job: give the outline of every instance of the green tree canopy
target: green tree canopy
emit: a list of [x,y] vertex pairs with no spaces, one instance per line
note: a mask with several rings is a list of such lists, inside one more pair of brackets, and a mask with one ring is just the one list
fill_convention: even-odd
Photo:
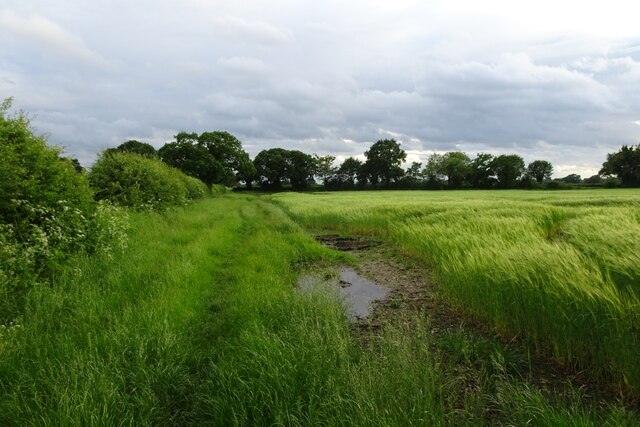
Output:
[[287,162],[286,175],[290,182],[294,190],[302,190],[308,188],[309,184],[314,182],[313,178],[316,173],[316,162],[313,157],[298,150],[289,150],[287,154]]
[[271,149],[263,150],[256,156],[253,162],[255,166],[258,179],[263,187],[267,188],[280,189],[282,186],[283,181],[287,181],[288,150],[280,148],[273,148]]
[[404,172],[399,165],[406,159],[406,153],[394,139],[380,140],[373,144],[369,150],[365,152],[366,161],[363,167],[368,180],[373,184],[381,182],[385,184],[389,184],[396,181],[403,176]]
[[309,184],[314,182],[313,177],[316,173],[316,161],[312,156],[297,150],[288,150],[280,148],[274,148],[261,151],[254,160],[258,178],[264,188],[281,189],[284,183],[289,183],[294,190],[302,190],[308,188]]
[[342,163],[337,170],[336,175],[336,180],[340,183],[344,183],[353,186],[360,175],[363,164],[363,162],[353,157],[348,157]]
[[640,186],[640,143],[636,147],[623,145],[619,151],[614,153],[607,154],[607,160],[603,163],[602,168],[599,173],[606,176],[616,175],[621,181],[623,186]]
[[156,149],[152,145],[135,140],[129,140],[116,147],[116,151],[134,153],[151,158],[156,156]]
[[517,182],[522,176],[525,170],[525,164],[523,158],[517,155],[513,154],[511,155],[501,155],[494,158],[491,165],[497,177],[499,187],[504,188],[512,188],[516,186]]
[[316,166],[316,176],[319,177],[322,183],[325,184],[334,177],[338,169],[332,165],[337,157],[329,155],[321,156],[314,154],[313,156]]
[[541,183],[545,180],[551,179],[551,176],[553,172],[553,168],[552,164],[548,161],[544,160],[535,160],[528,164],[527,173],[539,183]]
[[473,188],[490,188],[495,184],[494,171],[492,167],[492,163],[494,159],[493,155],[486,153],[478,153],[475,158],[470,161],[470,172],[469,179]]
[[161,160],[167,164],[180,170],[188,175],[199,179],[208,185],[221,182],[224,172],[223,166],[217,161],[213,157],[205,148],[199,145],[194,145],[190,139],[179,133],[176,142],[171,142],[166,144],[158,150],[158,154]]
[[425,178],[430,185],[442,185],[445,179],[444,168],[444,159],[442,154],[433,153],[427,158],[427,162],[424,169],[422,173]]
[[456,151],[446,153],[442,156],[441,167],[441,173],[447,176],[447,183],[450,188],[461,188],[471,172],[470,159],[465,153]]
[[223,174],[221,180],[225,185],[234,185],[238,180],[238,175],[243,175],[242,179],[246,180],[250,168],[248,165],[250,161],[248,154],[243,149],[241,142],[234,136],[228,132],[224,131],[215,131],[211,132],[204,132],[197,138],[198,144],[206,148],[213,158],[223,166]]
[[422,163],[420,162],[412,162],[412,163],[405,173],[405,176],[414,182],[419,182],[422,178]]

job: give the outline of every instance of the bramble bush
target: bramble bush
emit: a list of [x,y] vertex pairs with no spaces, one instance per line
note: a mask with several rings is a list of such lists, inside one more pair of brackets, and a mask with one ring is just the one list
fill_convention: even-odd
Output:
[[96,200],[108,200],[118,205],[140,211],[149,210],[161,210],[170,206],[183,205],[189,200],[203,197],[209,192],[205,184],[195,178],[189,177],[178,170],[169,166],[157,159],[148,158],[134,153],[124,153],[112,151],[104,151],[92,168],[89,177],[90,185],[94,188]]

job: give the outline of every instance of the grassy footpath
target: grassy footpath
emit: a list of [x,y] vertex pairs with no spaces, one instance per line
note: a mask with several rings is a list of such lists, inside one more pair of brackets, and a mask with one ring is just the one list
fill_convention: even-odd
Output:
[[[161,214],[135,214],[129,248],[110,259],[81,259],[51,287],[35,289],[28,297],[28,309],[19,326],[0,331],[0,425],[445,425],[534,422],[545,425],[619,425],[637,420],[623,409],[597,410],[572,403],[556,402],[503,374],[504,356],[499,348],[491,348],[488,363],[478,361],[487,352],[472,338],[455,336],[449,346],[460,353],[460,361],[444,361],[429,340],[428,321],[418,316],[411,325],[390,325],[371,346],[364,348],[353,335],[339,305],[321,295],[302,295],[294,291],[295,279],[303,268],[349,261],[317,244],[275,206],[255,198],[234,195],[207,200]],[[469,366],[463,376],[460,367]]]

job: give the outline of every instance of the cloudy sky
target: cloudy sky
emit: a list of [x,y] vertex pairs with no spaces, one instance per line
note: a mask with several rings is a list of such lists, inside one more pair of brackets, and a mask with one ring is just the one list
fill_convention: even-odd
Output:
[[377,139],[396,138],[408,153],[408,161],[423,161],[434,151],[462,150],[474,156],[478,152],[521,154],[525,160],[548,159],[555,165],[557,177],[577,172],[585,177],[597,172],[607,154],[626,144],[640,144],[640,4],[633,0],[584,1],[564,0],[511,1],[369,0],[336,1],[106,0],[81,1],[3,0],[0,4],[0,98],[14,96],[14,106],[30,113],[37,131],[46,134],[52,144],[64,146],[67,153],[89,166],[100,150],[134,138],[160,147],[179,131],[227,130],[238,137],[252,157],[264,148],[285,147],[319,154],[360,155]]

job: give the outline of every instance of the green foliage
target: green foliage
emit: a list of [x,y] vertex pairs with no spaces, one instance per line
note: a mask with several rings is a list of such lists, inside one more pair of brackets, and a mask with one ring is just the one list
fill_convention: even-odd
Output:
[[550,179],[553,172],[553,167],[551,163],[545,160],[535,160],[530,163],[527,168],[527,173],[537,181],[535,182],[541,183],[546,180]]
[[256,169],[256,173],[263,187],[277,189],[281,189],[283,181],[287,179],[288,150],[280,148],[272,148],[274,149],[263,150],[255,157],[254,162]]
[[447,183],[449,188],[459,189],[464,185],[468,177],[471,172],[470,159],[465,153],[457,151],[455,152],[447,152],[442,156],[441,173],[447,176]]
[[263,187],[271,189],[281,189],[284,183],[289,183],[293,189],[298,190],[306,189],[313,182],[313,177],[316,172],[316,162],[313,157],[297,150],[288,150],[280,148],[272,148],[274,149],[264,150],[259,153],[254,160],[254,164],[259,178]]
[[[11,224],[17,236],[29,235],[32,224],[42,225],[48,215],[64,210],[61,204],[79,210],[82,215],[89,216],[93,211],[92,194],[85,175],[77,173],[71,163],[59,155],[61,150],[47,145],[44,138],[35,135],[25,115],[21,113],[12,117],[8,113],[11,103],[6,101],[0,111],[0,184],[0,223]],[[38,209],[45,209],[48,213],[39,213]]]
[[495,179],[494,177],[495,173],[492,166],[494,158],[493,155],[486,153],[478,153],[476,157],[470,162],[470,179],[472,187],[485,189],[492,187],[495,183]]
[[359,160],[352,157],[347,157],[337,169],[334,175],[325,186],[332,188],[354,189],[356,178],[359,182],[362,178],[365,182],[367,179],[362,177],[362,169],[363,163]]
[[517,337],[529,346],[532,352],[552,356],[560,363],[589,373],[592,378],[611,383],[636,396],[640,395],[640,337],[637,333],[637,323],[640,319],[640,248],[637,237],[640,233],[640,197],[636,191],[581,190],[573,192],[528,192],[418,193],[414,192],[376,193],[342,193],[327,195],[288,194],[272,196],[306,227],[372,235],[389,240],[403,253],[433,266],[439,278],[440,287],[462,310],[489,323],[508,340]]
[[445,178],[443,171],[443,154],[433,153],[428,157],[427,162],[423,171],[423,175],[427,181],[428,185],[432,188],[443,185]]
[[316,172],[316,163],[313,157],[298,150],[289,150],[287,156],[287,166],[286,173],[291,185],[294,190],[302,190],[307,189],[310,183],[314,182],[314,176]]
[[224,174],[222,164],[213,158],[213,156],[203,147],[184,140],[184,138],[179,138],[179,141],[167,143],[159,149],[158,154],[161,160],[170,166],[178,169],[188,175],[196,178],[209,185],[221,181]]
[[497,183],[500,188],[513,188],[517,185],[517,181],[521,178],[525,170],[525,164],[523,159],[517,155],[501,155],[494,158],[491,164],[491,167],[497,177]]
[[182,172],[170,167],[161,161],[130,153],[104,152],[92,168],[89,177],[90,182],[95,191],[96,200],[108,200],[118,205],[128,207],[137,210],[162,209],[171,206],[185,204],[188,199],[204,196],[206,193],[201,185],[194,181],[186,178]]
[[158,152],[161,159],[166,163],[181,170],[188,175],[195,177],[210,185],[215,183],[225,185],[232,186],[242,180],[249,189],[255,178],[256,170],[247,153],[243,150],[241,142],[231,134],[223,131],[205,132],[198,136],[197,133],[188,133],[183,131],[176,134],[176,141],[166,143]]
[[579,184],[583,181],[582,180],[581,176],[577,174],[570,174],[558,180],[570,184]]
[[114,240],[123,240],[119,229],[110,227],[108,222],[113,213],[96,206],[85,172],[77,172],[73,162],[60,156],[60,150],[47,145],[45,139],[35,134],[24,114],[9,116],[10,101],[5,101],[0,109],[0,209],[0,323],[18,316],[22,311],[24,297],[36,284],[49,282],[63,267],[69,256],[75,253],[110,251]]
[[227,188],[221,185],[217,184],[213,184],[210,189],[210,193],[217,196],[222,195],[227,193]]
[[[186,191],[186,198],[189,200],[194,200],[202,198],[210,194],[210,190],[204,182],[199,179],[187,175],[177,169],[173,169],[172,172],[175,176],[178,179],[184,184]],[[214,184],[212,187],[216,185]]]
[[147,157],[151,158],[155,157],[157,153],[155,149],[152,145],[135,140],[129,140],[116,147],[115,151],[116,150],[122,152],[135,153]]
[[423,173],[431,187],[442,185],[446,182],[448,187],[454,189],[462,188],[468,181],[473,171],[471,160],[464,152],[448,152],[444,154],[439,154],[435,153],[429,156],[428,160]]
[[338,169],[332,165],[336,159],[336,157],[331,155],[321,156],[314,154],[313,157],[315,162],[316,168],[316,174],[320,179],[323,185],[327,185],[327,184],[335,175]]
[[348,261],[344,255],[321,247],[278,209],[261,199],[230,195],[159,213],[132,213],[132,237],[126,250],[111,257],[79,258],[75,264],[83,274],[70,270],[59,277],[56,287],[40,287],[28,297],[28,311],[20,322],[0,326],[0,425],[335,425],[339,426],[446,425],[635,425],[639,417],[631,410],[604,404],[594,409],[579,391],[558,396],[522,380],[512,366],[528,364],[499,342],[465,336],[454,327],[441,338],[424,315],[407,316],[381,328],[359,328],[355,336],[339,302],[323,293],[303,294],[294,290],[301,263],[326,266]]
[[400,167],[401,163],[406,159],[406,153],[394,139],[384,139],[376,142],[365,153],[366,160],[363,166],[363,170],[366,175],[367,180],[374,185],[380,182],[387,185],[398,180],[403,176],[404,172]]
[[249,183],[249,187],[253,169],[248,154],[244,151],[241,143],[237,138],[228,132],[224,131],[215,131],[213,132],[204,132],[198,138],[198,144],[206,149],[211,155],[222,167],[222,177],[216,182],[226,185],[235,185],[239,179]]
[[623,186],[640,186],[640,143],[636,147],[623,145],[619,151],[615,153],[611,153],[607,155],[607,159],[603,164],[603,168],[599,171],[600,175],[615,175],[620,179]]
[[603,182],[603,178],[599,175],[593,175],[589,177],[584,179],[583,182],[584,184],[593,185],[601,185]]

